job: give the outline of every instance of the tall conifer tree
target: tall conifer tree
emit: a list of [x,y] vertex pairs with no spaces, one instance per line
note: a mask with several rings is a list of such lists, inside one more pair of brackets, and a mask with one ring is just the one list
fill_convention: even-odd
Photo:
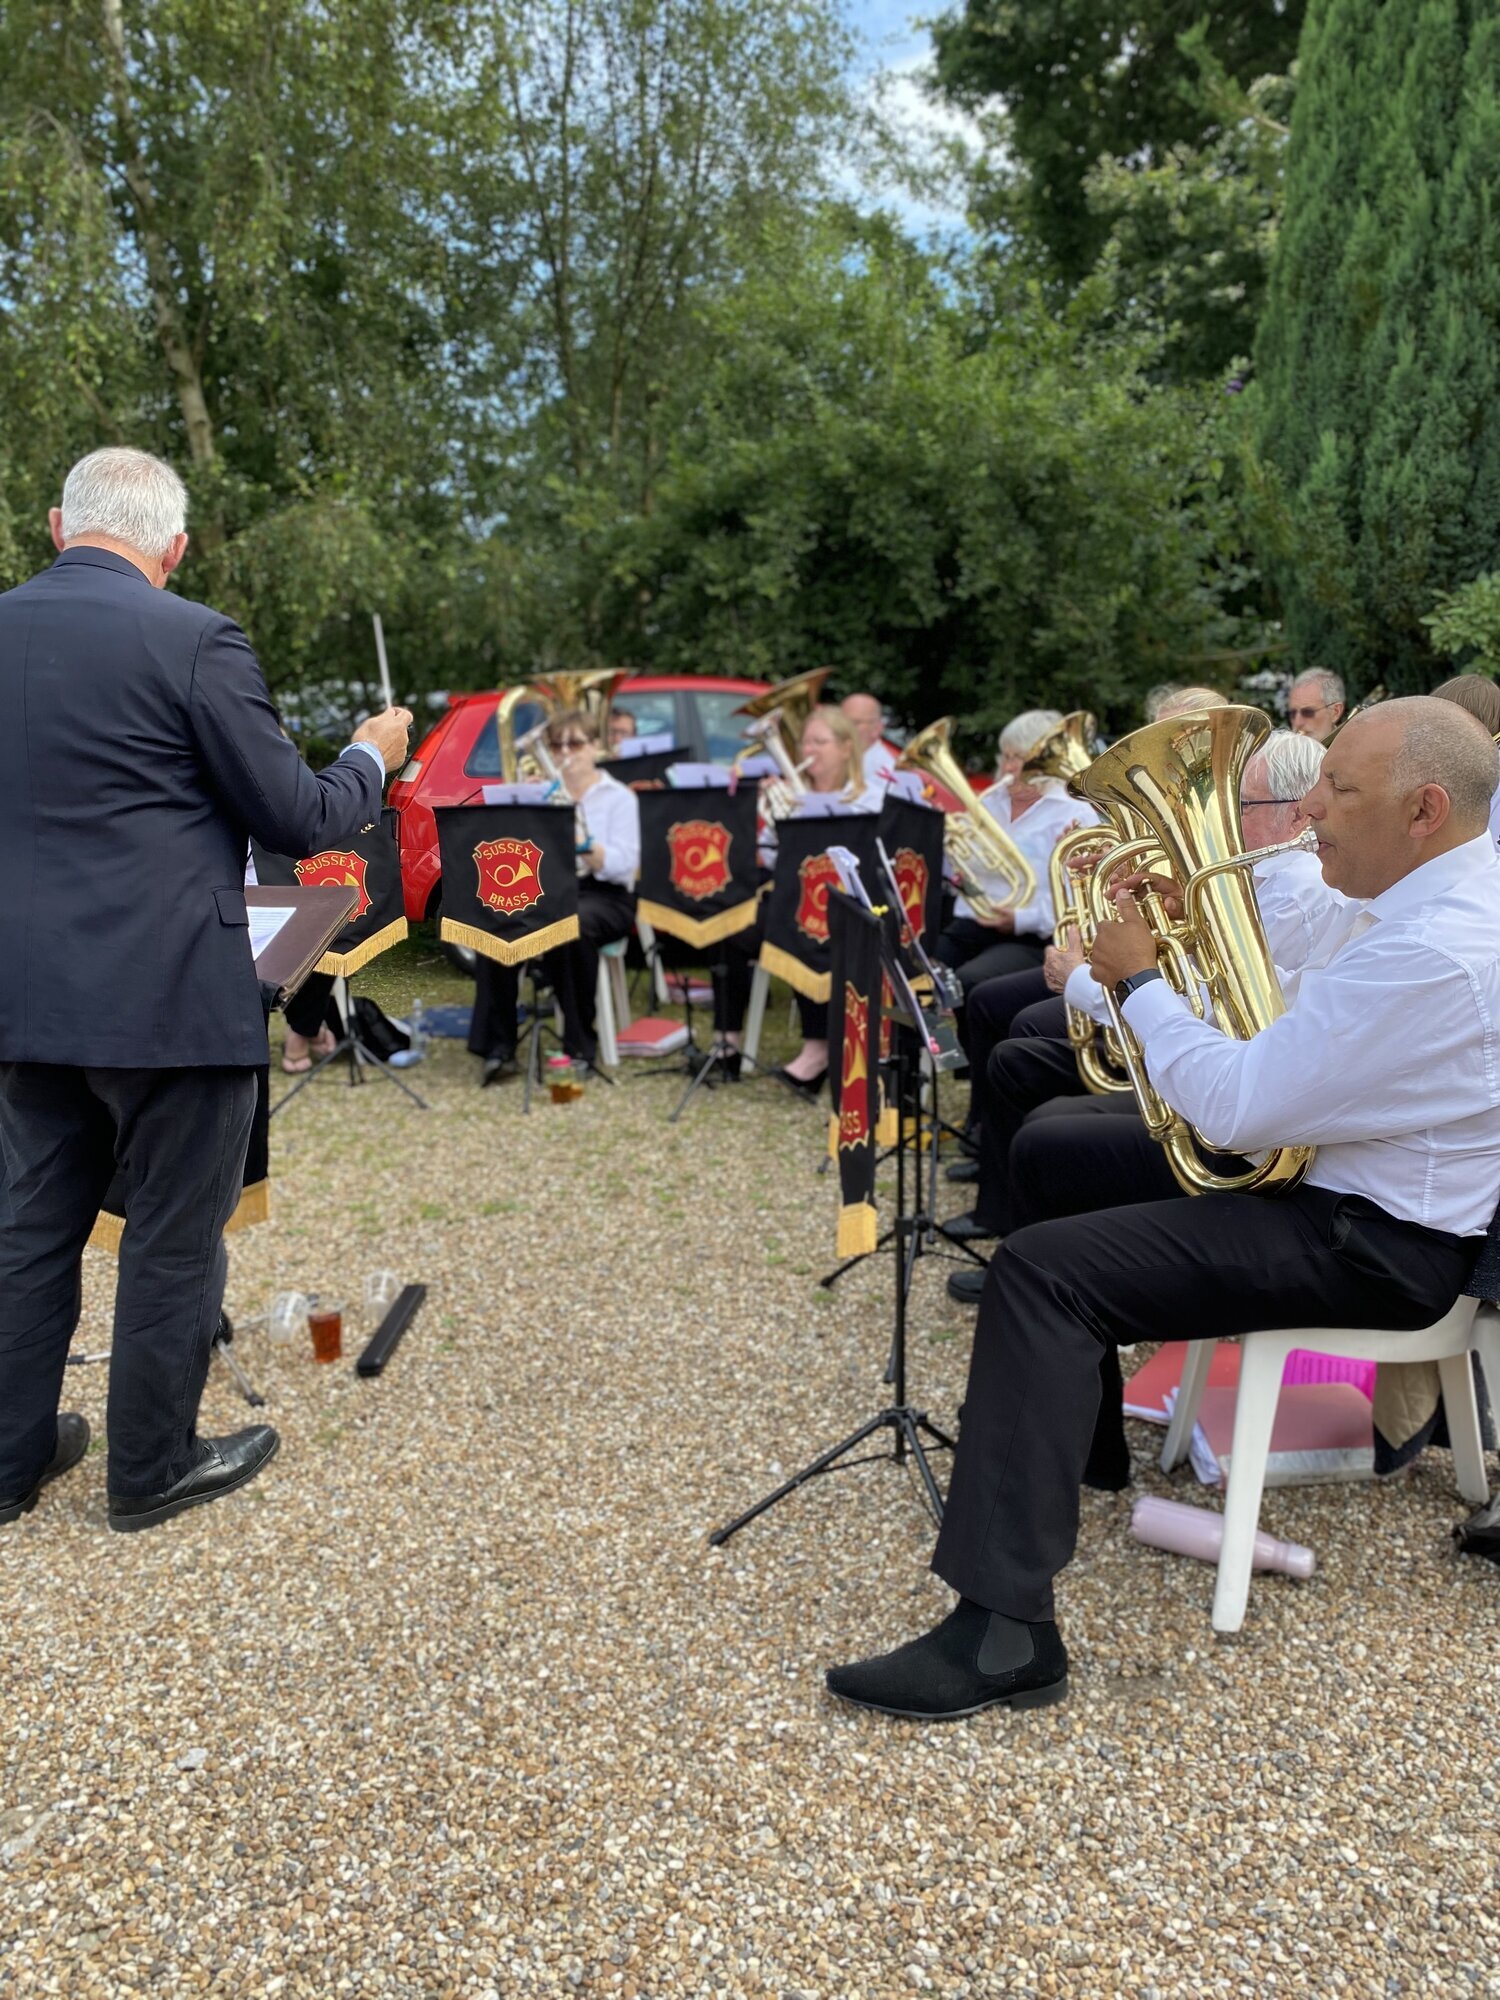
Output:
[[1500,564],[1500,0],[1311,0],[1302,42],[1286,184],[1286,209],[1257,345],[1257,459],[1267,506],[1268,565],[1281,591],[1294,663],[1335,668],[1360,692],[1380,680],[1393,691],[1421,691],[1444,672],[1421,621],[1439,595]]

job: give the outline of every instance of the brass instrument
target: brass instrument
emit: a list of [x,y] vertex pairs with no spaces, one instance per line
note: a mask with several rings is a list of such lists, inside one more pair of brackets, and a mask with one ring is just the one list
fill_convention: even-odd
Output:
[[1385,684],[1380,683],[1370,690],[1361,701],[1348,710],[1343,718],[1336,724],[1327,741],[1330,746],[1341,731],[1358,716],[1389,698]]
[[[1285,1010],[1249,873],[1253,864],[1281,847],[1244,852],[1238,799],[1243,768],[1271,731],[1267,717],[1255,708],[1230,706],[1172,717],[1139,729],[1104,751],[1075,783],[1075,792],[1120,825],[1120,814],[1136,814],[1146,830],[1105,854],[1091,874],[1090,895],[1094,924],[1116,919],[1108,885],[1119,870],[1158,854],[1180,889],[1183,917],[1172,921],[1159,894],[1145,893],[1139,905],[1157,940],[1159,964],[1169,983],[1202,1015],[1201,985],[1206,985],[1215,1024],[1235,1040],[1250,1040]],[[1111,1019],[1148,1131],[1163,1144],[1178,1182],[1189,1191],[1286,1191],[1298,1185],[1314,1154],[1310,1146],[1280,1147],[1239,1175],[1222,1175],[1205,1164],[1195,1130],[1159,1096],[1147,1077],[1142,1052],[1111,992],[1105,989]]]
[[[602,747],[607,750],[609,713],[615,693],[628,675],[624,670],[558,671],[515,686],[502,693],[496,711],[502,778],[507,783],[525,782],[555,776],[555,764],[551,772],[544,770],[536,753],[540,729],[549,718],[570,708],[581,708],[598,724]],[[544,713],[543,724],[533,728],[518,743],[515,727],[516,710],[529,700],[541,703]]]
[[[1076,827],[1063,835],[1054,847],[1048,866],[1055,914],[1054,945],[1066,950],[1070,930],[1087,957],[1096,932],[1088,876],[1069,867],[1072,858],[1093,848],[1117,846],[1122,836],[1119,829],[1106,820],[1103,824]],[[1081,1079],[1089,1093],[1101,1095],[1129,1090],[1131,1085],[1113,1029],[1102,1028],[1088,1013],[1070,1006],[1066,1010],[1068,1038],[1074,1052]]]
[[781,712],[775,709],[750,722],[745,733],[751,738],[751,751],[764,751],[777,766],[779,776],[766,782],[761,792],[760,805],[763,816],[768,821],[777,822],[795,815],[799,802],[808,790],[803,774],[810,765],[811,758],[794,761],[786,746],[781,729]]
[[751,719],[744,733],[750,740],[733,760],[736,770],[747,758],[760,753],[775,755],[769,731],[774,731],[785,756],[777,760],[784,776],[798,761],[803,731],[813,709],[819,704],[823,688],[834,670],[828,666],[785,680],[738,706],[733,712]]
[[[914,770],[932,779],[959,800],[959,810],[946,814],[944,830],[945,851],[963,892],[981,923],[1034,900],[1037,892],[1037,879],[1028,858],[975,794],[950,747],[951,718],[945,717],[926,727],[906,745],[894,768]],[[981,872],[999,876],[1005,885],[1004,899],[996,901],[980,885]]]
[[1096,717],[1090,711],[1074,711],[1065,716],[1034,745],[1027,757],[1019,775],[1022,782],[1033,782],[1040,778],[1057,778],[1069,783],[1088,769],[1094,758],[1099,735]]

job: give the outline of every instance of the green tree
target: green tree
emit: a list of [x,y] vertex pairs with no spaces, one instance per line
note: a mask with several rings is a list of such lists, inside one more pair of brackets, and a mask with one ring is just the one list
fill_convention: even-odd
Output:
[[1260,629],[1238,612],[1237,519],[1222,489],[1222,393],[1168,388],[1153,379],[1158,344],[1139,332],[1097,333],[1102,286],[1058,317],[1035,286],[1014,282],[993,317],[966,267],[933,268],[887,227],[844,223],[787,231],[762,243],[740,281],[704,305],[703,341],[716,360],[702,390],[676,399],[653,509],[622,520],[610,541],[610,626],[620,658],[649,658],[657,668],[785,674],[832,663],[844,686],[871,686],[912,723],[953,711],[973,744],[1015,709],[1045,701],[1102,709],[1116,725],[1134,720],[1139,693],[1165,677],[1232,678],[1236,653],[1259,646]]
[[1000,233],[1015,237],[1053,275],[1075,284],[1091,270],[1108,236],[1110,218],[1088,199],[1087,178],[1097,163],[1110,158],[1137,168],[1160,168],[1176,148],[1211,147],[1222,133],[1222,105],[1200,87],[1200,60],[1182,39],[1197,27],[1203,50],[1224,73],[1247,86],[1263,75],[1290,70],[1307,0],[1240,0],[1208,9],[1201,0],[1051,0],[1046,6],[1020,6],[1013,0],[967,0],[934,24],[938,86],[950,100],[974,112],[1000,112],[997,143],[979,189],[981,211]]
[[1368,0],[1312,0],[1304,39],[1287,169],[1286,208],[1257,349],[1255,488],[1265,557],[1282,594],[1292,658],[1337,669],[1356,689],[1381,680],[1394,690],[1421,690],[1440,672],[1426,618],[1445,596],[1496,568],[1500,553],[1500,212],[1495,201],[1494,162],[1500,154],[1500,11],[1491,0],[1429,0],[1403,8]]

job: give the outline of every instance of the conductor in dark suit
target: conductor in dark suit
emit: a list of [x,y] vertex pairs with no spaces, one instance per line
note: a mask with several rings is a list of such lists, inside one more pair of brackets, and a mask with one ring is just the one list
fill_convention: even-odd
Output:
[[314,775],[283,735],[247,638],[229,618],[161,588],[186,553],[185,490],[172,468],[136,450],[103,449],[73,467],[50,525],[60,554],[50,569],[0,597],[0,1524],[31,1510],[43,1484],[81,1459],[89,1437],[82,1418],[57,1412],[66,1354],[79,1317],[81,1253],[118,1166],[125,1202],[108,1401],[108,1520],[114,1529],[146,1528],[249,1481],[279,1442],[269,1425],[200,1440],[195,1424],[227,1272],[221,1232],[237,1201],[266,1035],[242,889],[248,837],[279,853],[307,854],[348,839],[378,815],[385,774],[404,758],[410,715],[393,709],[364,723],[335,764]]

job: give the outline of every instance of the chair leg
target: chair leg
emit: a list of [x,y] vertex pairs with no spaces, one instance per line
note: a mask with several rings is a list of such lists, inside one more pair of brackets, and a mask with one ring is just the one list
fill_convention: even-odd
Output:
[[1224,1528],[1212,1614],[1213,1629],[1225,1633],[1239,1631],[1245,1615],[1268,1456],[1288,1343],[1254,1336],[1244,1341],[1224,1511]]
[[631,1025],[632,1019],[625,961],[623,954],[609,956],[604,960],[608,967],[614,1004],[616,1032]]
[[606,1068],[613,1069],[618,1066],[619,1058],[613,1000],[613,993],[608,960],[601,954],[596,989],[596,1030],[599,1058]]
[[636,914],[636,927],[643,951],[650,968],[654,1004],[659,1007],[666,1005],[670,997],[661,955],[654,930],[649,921]]
[[753,972],[742,1047],[742,1060],[758,1068],[758,1050],[768,998],[770,980],[769,974],[758,964]]
[[1470,1355],[1466,1352],[1438,1362],[1455,1479],[1461,1497],[1472,1505],[1481,1505],[1489,1498],[1477,1401]]
[[1201,1340],[1188,1343],[1180,1382],[1161,1455],[1162,1472],[1171,1472],[1187,1456],[1203,1393],[1209,1379],[1217,1341]]

